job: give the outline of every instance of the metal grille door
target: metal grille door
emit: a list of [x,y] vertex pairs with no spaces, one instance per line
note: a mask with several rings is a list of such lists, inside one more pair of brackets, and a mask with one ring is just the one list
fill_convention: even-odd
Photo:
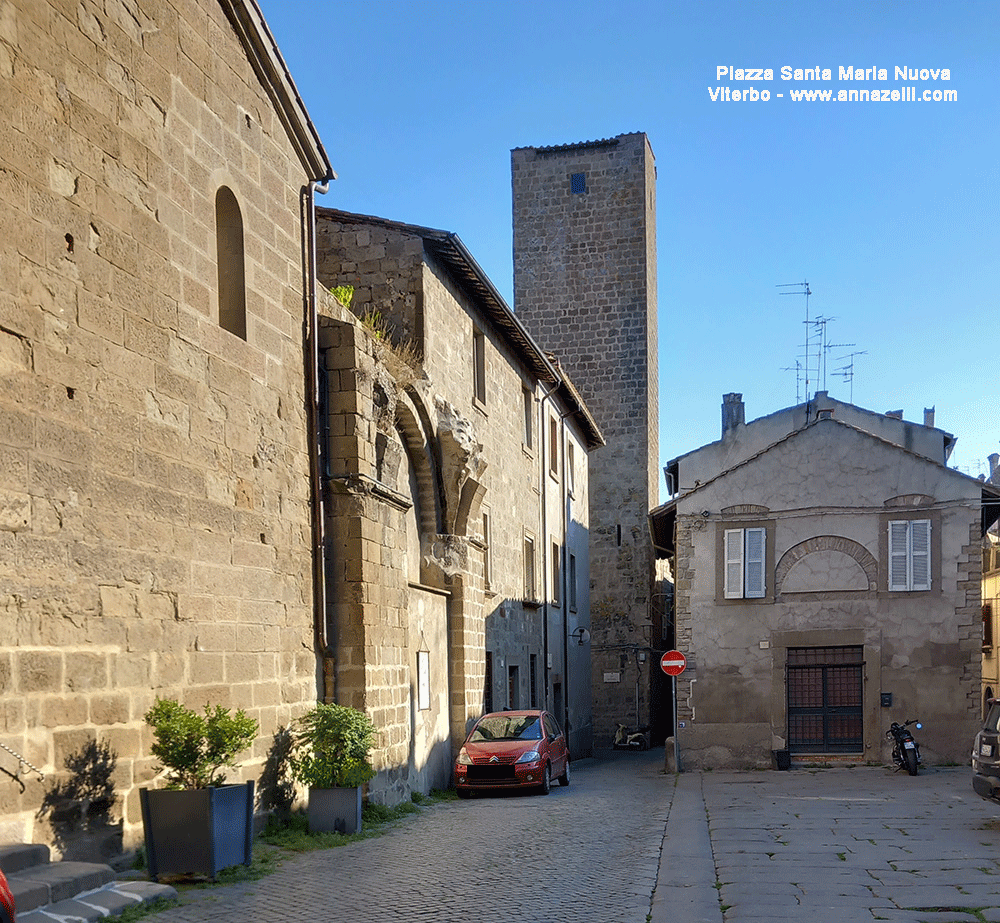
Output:
[[863,647],[790,648],[787,652],[788,747],[791,752],[827,753],[853,753],[863,751]]

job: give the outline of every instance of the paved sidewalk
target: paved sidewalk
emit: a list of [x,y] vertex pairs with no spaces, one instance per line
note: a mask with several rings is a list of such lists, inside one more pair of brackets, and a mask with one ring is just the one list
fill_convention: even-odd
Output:
[[[972,793],[969,768],[930,768],[913,777],[873,766],[781,772],[711,773],[680,775],[667,825],[657,887],[652,900],[652,923],[682,923],[807,920],[811,923],[882,920],[910,923],[969,923],[1000,920],[1000,810]],[[717,896],[713,913],[709,891]]]

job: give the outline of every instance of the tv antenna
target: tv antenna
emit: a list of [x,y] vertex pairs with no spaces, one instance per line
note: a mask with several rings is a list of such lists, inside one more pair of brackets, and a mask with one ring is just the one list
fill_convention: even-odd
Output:
[[[781,292],[780,295],[805,295],[805,341],[804,345],[805,363],[804,367],[805,377],[805,397],[808,401],[810,392],[809,381],[810,368],[809,364],[810,350],[810,331],[809,298],[812,293],[807,282],[779,284],[775,287],[788,288],[796,288],[800,291]],[[797,377],[797,404],[799,400],[798,389],[798,374]]]
[[[835,370],[834,374],[837,375],[850,384],[850,395],[849,402],[853,404],[853,396],[854,360],[856,356],[866,355],[868,351],[855,351],[845,356],[839,357],[838,361],[848,360],[847,364]],[[853,344],[844,344],[847,345],[855,345]]]

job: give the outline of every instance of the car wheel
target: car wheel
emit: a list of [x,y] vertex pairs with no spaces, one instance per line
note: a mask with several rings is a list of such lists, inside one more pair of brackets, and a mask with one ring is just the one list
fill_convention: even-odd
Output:
[[549,764],[546,764],[543,770],[543,774],[541,783],[539,787],[539,793],[543,795],[549,795],[551,788],[551,773]]
[[567,757],[563,774],[558,777],[559,784],[564,787],[569,786],[570,782],[570,759]]

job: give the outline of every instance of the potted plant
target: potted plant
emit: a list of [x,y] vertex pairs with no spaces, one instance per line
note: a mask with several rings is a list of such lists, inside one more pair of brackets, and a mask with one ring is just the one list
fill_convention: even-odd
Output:
[[165,874],[202,874],[214,877],[223,868],[239,864],[249,865],[252,857],[254,782],[225,785],[225,770],[237,768],[236,756],[251,745],[258,734],[258,723],[241,709],[232,714],[228,708],[205,706],[203,716],[171,699],[158,699],[143,717],[153,731],[152,753],[162,762],[158,770],[167,770],[166,789],[139,789],[148,869],[152,879]]
[[310,832],[330,832],[355,833],[361,830],[361,787],[376,774],[368,759],[376,730],[370,719],[361,711],[343,705],[319,703],[297,720],[294,735],[294,745],[289,761],[293,778],[309,789],[308,812]]

